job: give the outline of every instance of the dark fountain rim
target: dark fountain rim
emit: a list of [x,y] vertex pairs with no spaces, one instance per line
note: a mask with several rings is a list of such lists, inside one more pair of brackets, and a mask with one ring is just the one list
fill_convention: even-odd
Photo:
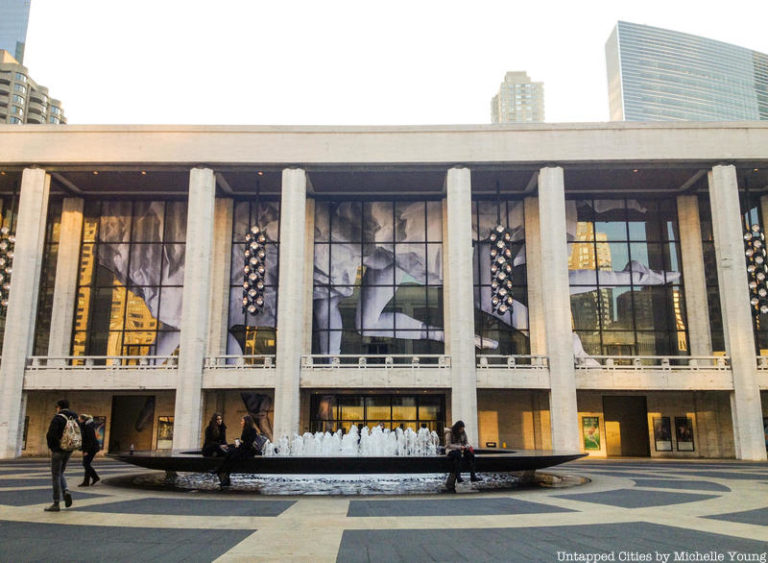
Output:
[[[238,462],[233,472],[256,474],[340,474],[431,473],[446,473],[452,470],[452,461],[445,455],[430,456],[396,456],[378,457],[356,456],[319,457],[258,456]],[[523,450],[475,449],[477,472],[505,472],[537,470],[558,465],[581,458],[588,454],[577,452],[556,452],[548,450]],[[107,454],[111,458],[149,469],[179,472],[209,472],[221,466],[222,458],[203,457],[200,451],[174,450],[157,450],[153,451],[118,452]]]

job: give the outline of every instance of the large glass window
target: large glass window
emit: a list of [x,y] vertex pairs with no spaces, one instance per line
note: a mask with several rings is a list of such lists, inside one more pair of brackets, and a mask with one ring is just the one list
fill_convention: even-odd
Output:
[[48,346],[50,334],[50,324],[52,315],[55,280],[58,254],[62,204],[60,200],[50,200],[48,207],[48,213],[41,271],[34,345],[34,355],[46,356],[48,352]]
[[698,198],[704,265],[704,269],[706,284],[709,314],[710,331],[713,353],[725,353],[724,331],[723,327],[717,270],[717,263],[714,244],[710,202],[707,196],[703,195]]
[[340,428],[347,433],[352,425],[356,425],[360,428],[366,426],[370,429],[382,423],[384,428],[393,430],[397,428],[405,429],[410,428],[415,431],[425,427],[442,435],[445,418],[445,397],[441,395],[399,395],[384,394],[368,395],[334,394],[316,394],[311,397],[310,431],[314,432],[321,431],[334,432]]
[[567,231],[569,243],[569,275],[574,331],[580,342],[575,342],[575,350],[579,356],[581,346],[588,355],[686,355],[688,350],[676,204],[674,200],[579,199],[567,201]]
[[[10,233],[15,233],[16,227],[18,204],[18,194],[3,194],[0,198],[0,227],[7,227]],[[0,352],[2,349],[3,339],[5,330],[6,314],[6,310],[0,308]]]
[[[280,206],[278,201],[240,201],[235,203],[232,239],[232,244],[229,311],[229,331],[227,349],[227,354],[274,354],[276,347],[276,326],[278,283]],[[264,307],[255,315],[243,311],[243,297],[245,237],[252,226],[257,226],[266,236],[265,251],[266,249],[264,281]]]
[[173,354],[178,348],[185,252],[187,202],[183,201],[88,201],[85,206],[72,355],[119,355],[136,356]]
[[[759,202],[759,198],[743,190],[740,195],[741,199],[740,201],[742,213],[742,229],[745,233],[753,225],[759,225],[761,230],[765,233],[765,225],[760,208]],[[762,355],[768,355],[768,314],[762,314],[756,313],[755,309],[751,307],[757,354]],[[746,269],[747,261],[745,255],[744,268]]]
[[[476,347],[479,354],[526,354],[530,353],[528,323],[525,243],[524,206],[522,201],[501,201],[473,201],[472,213],[474,254],[473,261]],[[512,237],[506,247],[512,251],[509,261],[513,267],[508,278],[512,283],[509,292],[514,300],[512,307],[502,313],[497,308],[495,312],[492,303],[491,244],[489,240],[492,231],[499,224],[508,229]]]
[[313,353],[320,354],[438,354],[443,352],[442,278],[442,204],[438,201],[317,201],[315,217],[314,277],[313,305],[314,309]]

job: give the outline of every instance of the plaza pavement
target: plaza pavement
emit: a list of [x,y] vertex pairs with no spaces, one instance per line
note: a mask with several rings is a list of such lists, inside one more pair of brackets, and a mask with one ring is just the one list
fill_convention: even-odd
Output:
[[459,493],[413,496],[326,497],[308,496],[267,496],[210,492],[176,492],[132,489],[116,486],[118,476],[148,471],[105,459],[94,464],[104,480],[95,487],[77,488],[83,474],[77,454],[66,471],[75,505],[56,514],[42,511],[51,501],[50,471],[46,460],[22,459],[0,463],[0,561],[301,561],[380,562],[415,561],[768,561],[768,464],[731,461],[653,461],[647,460],[575,461],[549,471],[553,474],[588,477],[589,483],[570,488],[530,488],[499,492],[476,492],[469,483],[459,486]]

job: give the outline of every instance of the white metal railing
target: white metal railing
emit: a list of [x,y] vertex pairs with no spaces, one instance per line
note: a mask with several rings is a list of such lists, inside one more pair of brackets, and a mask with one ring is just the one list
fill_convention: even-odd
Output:
[[317,354],[313,355],[302,355],[301,360],[301,367],[309,369],[318,368],[445,368],[450,367],[450,356],[436,354],[414,355],[393,355],[379,354],[365,355],[343,354],[338,355]]
[[590,356],[577,358],[575,364],[576,369],[632,369],[636,370],[649,369],[676,370],[698,370],[702,369],[713,370],[730,370],[730,358],[726,356]]
[[248,369],[253,368],[271,368],[275,367],[275,355],[219,355],[204,358],[204,368]]
[[88,370],[133,369],[176,369],[178,365],[178,356],[61,356],[57,357],[43,356],[33,356],[27,358],[27,370],[67,370],[84,369]]
[[548,369],[548,357],[541,355],[481,355],[477,357],[477,367],[481,369]]

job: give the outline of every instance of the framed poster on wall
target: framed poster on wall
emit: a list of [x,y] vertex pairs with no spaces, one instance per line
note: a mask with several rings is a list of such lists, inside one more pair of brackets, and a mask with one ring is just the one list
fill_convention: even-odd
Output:
[[657,451],[672,451],[671,426],[670,417],[653,417],[653,425],[655,449]]
[[99,450],[103,449],[104,445],[106,424],[106,416],[93,416],[93,425],[96,437],[99,443]]
[[768,417],[763,417],[764,432],[766,449],[768,450]]
[[582,417],[582,423],[583,443],[585,451],[600,451],[600,440],[599,417]]
[[172,449],[174,416],[158,416],[157,437],[157,449]]
[[675,422],[677,446],[677,451],[694,451],[694,440],[692,423],[692,419],[688,417],[675,417]]

